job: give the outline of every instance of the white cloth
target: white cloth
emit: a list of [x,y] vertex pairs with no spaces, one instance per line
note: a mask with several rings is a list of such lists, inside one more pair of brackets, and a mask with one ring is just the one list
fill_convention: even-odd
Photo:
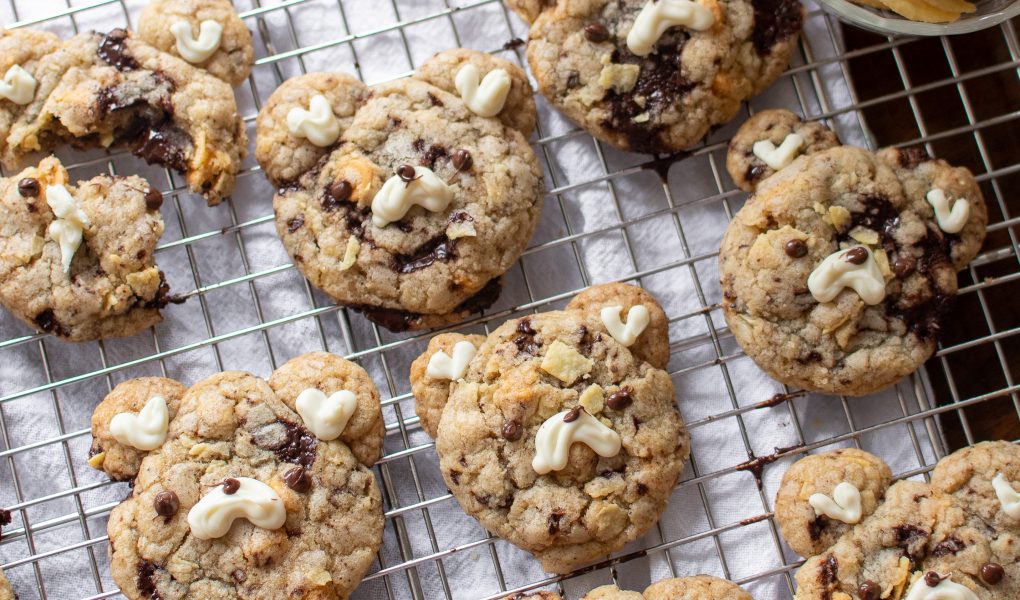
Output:
[[[659,297],[670,316],[688,315],[720,299],[715,256],[727,221],[724,201],[735,211],[743,201],[724,173],[724,144],[712,150],[711,160],[725,182],[726,197],[720,199],[708,154],[691,157],[670,168],[669,199],[655,171],[639,170],[611,178],[620,206],[613,202],[604,174],[633,168],[648,159],[602,146],[605,167],[587,134],[574,133],[569,122],[540,99],[542,138],[555,138],[540,149],[548,189],[578,186],[545,199],[545,212],[529,253],[508,274],[496,311],[533,301],[569,293],[590,283],[619,279],[697,256],[692,267],[682,264],[642,278],[641,283]],[[344,0],[345,25],[335,0],[310,0],[262,15],[272,40],[262,39],[257,18],[247,17],[259,57],[284,52],[409,21],[414,25],[318,50],[254,68],[258,104],[248,84],[237,89],[239,106],[253,136],[253,115],[281,80],[305,70],[357,70],[370,84],[403,76],[436,51],[457,46],[453,23],[464,46],[494,51],[513,37],[527,38],[526,26],[495,1],[437,18],[415,22],[447,8],[444,0],[401,0],[399,20],[389,1]],[[319,323],[330,351],[348,355],[378,345],[370,325],[354,313],[347,324],[336,310],[239,336],[231,335],[260,324],[252,290],[258,293],[263,323],[313,310],[303,279],[291,267],[273,274],[216,288],[166,310],[166,321],[155,328],[160,352],[174,352],[162,362],[167,375],[191,384],[222,369],[243,369],[263,376],[294,355],[321,348]],[[632,590],[672,574],[708,573],[724,575],[720,551],[732,579],[745,579],[797,559],[788,550],[783,558],[767,522],[733,527],[742,520],[769,512],[780,476],[791,458],[766,466],[762,493],[748,472],[734,472],[678,487],[658,529],[627,547],[627,552],[695,536],[699,538],[619,566],[620,581]],[[126,484],[102,484],[104,476],[85,465],[90,437],[83,433],[53,444],[62,433],[85,431],[93,408],[113,385],[131,377],[161,374],[161,362],[150,361],[59,387],[54,394],[42,392],[0,403],[0,451],[48,441],[42,447],[12,455],[21,491],[14,492],[10,459],[0,459],[0,506],[10,506],[82,486],[81,502],[87,514],[88,539],[105,536],[106,505],[119,501],[128,491]],[[242,175],[231,203],[208,209],[201,199],[184,194],[163,204],[166,230],[157,258],[177,294],[290,264],[270,221],[272,189],[258,171]],[[671,325],[674,352],[671,363],[681,413],[692,424],[734,408],[727,390],[727,375],[739,406],[755,404],[782,390],[743,356],[719,365],[706,320],[719,332],[723,357],[739,353],[718,310],[682,319]],[[157,351],[151,334],[144,333],[131,339],[73,345],[49,339],[0,348],[0,399],[47,384],[147,357]],[[546,579],[535,560],[503,541],[450,554],[441,563],[454,598],[479,598],[500,592],[491,556],[496,554],[509,589]],[[450,499],[429,506],[429,523],[419,509],[403,514],[409,555],[402,556],[394,519],[387,520],[383,552],[384,568],[482,539],[485,532]],[[34,503],[27,511],[36,531],[31,551],[24,535],[0,542],[0,566],[85,541],[73,498]],[[431,448],[378,469],[387,485],[386,510],[447,494]],[[683,479],[729,470],[748,458],[736,417],[728,417],[692,428],[694,459]],[[36,563],[50,598],[77,598],[97,594],[86,549],[62,552]],[[742,418],[751,449],[759,456],[800,441],[788,405],[747,412]],[[409,393],[408,366],[428,341],[425,337],[384,353],[368,352],[363,359],[385,398]],[[808,443],[850,432],[841,401],[822,397],[795,400],[796,417]],[[860,445],[883,456],[898,474],[920,466],[906,425],[863,435]],[[796,74],[811,115],[852,105],[839,64],[819,67],[827,108],[820,105],[808,72]],[[45,28],[63,35],[94,29],[102,31],[128,24],[117,2],[47,22]],[[848,402],[856,430],[903,416],[899,402],[891,392]],[[56,0],[15,0],[16,17],[7,2],[0,4],[1,23],[44,17],[65,8]],[[751,103],[754,110],[781,105],[802,112],[790,75]],[[837,54],[823,17],[816,13],[808,20],[806,37],[817,61]],[[113,160],[117,174],[137,173],[166,190],[165,171],[122,153]],[[102,151],[59,150],[65,162],[99,159],[71,173],[75,181],[107,170]],[[758,600],[789,599],[785,577],[775,574],[746,584]],[[425,598],[445,598],[438,563],[426,560],[416,568]],[[635,251],[633,264],[619,229],[584,236],[574,244],[549,245],[564,236],[617,227],[620,210],[624,219],[638,219],[626,230]],[[571,599],[611,579],[605,568],[564,583]],[[8,568],[8,575],[23,597],[36,597],[33,565]],[[853,112],[834,119],[843,141],[861,144],[865,139]],[[0,310],[0,343],[32,332]],[[386,598],[384,578],[373,578],[356,591],[354,598]],[[112,589],[105,542],[93,546],[105,591]],[[383,408],[388,423],[413,416],[413,399]],[[411,598],[406,570],[387,577],[397,598]],[[411,448],[431,442],[416,425],[407,430]],[[725,142],[746,114],[713,135],[711,143]],[[387,453],[406,448],[399,432],[387,437]],[[210,232],[214,234],[190,245],[191,255],[176,240]],[[265,219],[236,233],[219,229],[254,219]],[[917,410],[910,386],[902,384],[908,410]],[[383,344],[410,337],[381,331]],[[143,0],[128,0],[133,23]],[[924,430],[915,428],[924,452],[930,454]],[[227,336],[215,347],[200,344],[211,336]],[[327,297],[315,293],[316,306],[330,307]],[[22,526],[22,514],[17,510],[11,530]],[[565,299],[540,306],[543,310],[564,305]],[[468,0],[450,0],[451,5],[476,5]],[[716,538],[705,532],[726,527]],[[67,523],[44,529],[57,518]]]

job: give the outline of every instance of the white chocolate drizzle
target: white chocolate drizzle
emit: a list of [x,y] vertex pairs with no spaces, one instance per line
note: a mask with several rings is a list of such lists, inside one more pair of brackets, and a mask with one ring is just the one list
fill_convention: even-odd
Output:
[[373,224],[380,228],[403,218],[413,205],[418,205],[432,212],[439,212],[445,210],[453,199],[453,190],[449,185],[428,168],[417,165],[413,181],[408,182],[396,175],[387,180],[372,202]]
[[477,350],[471,342],[464,340],[455,343],[452,352],[452,357],[443,351],[436,352],[430,359],[427,366],[426,373],[429,377],[436,379],[457,380],[463,377],[471,361],[476,354]]
[[816,515],[824,515],[830,518],[849,524],[855,524],[859,522],[862,516],[861,494],[858,488],[849,482],[843,481],[834,488],[832,497],[821,493],[815,493],[808,498],[808,502],[815,511]]
[[627,321],[625,325],[621,320],[622,306],[616,305],[604,307],[600,312],[601,320],[613,338],[625,347],[631,347],[650,323],[650,313],[644,305],[638,304],[630,308],[627,314]]
[[614,457],[621,451],[622,440],[619,434],[585,411],[580,410],[575,420],[567,422],[563,419],[571,411],[563,411],[552,416],[541,425],[537,433],[535,443],[536,453],[532,463],[533,469],[540,475],[566,468],[571,445],[578,442],[584,443],[602,457]]
[[188,521],[192,534],[197,538],[205,540],[216,539],[226,535],[237,518],[245,518],[255,526],[269,530],[274,530],[283,526],[286,520],[286,509],[281,498],[270,486],[255,479],[238,476],[237,481],[240,485],[234,493],[227,494],[222,485],[216,487],[203,497],[188,513]]
[[47,231],[50,237],[59,244],[61,252],[61,260],[64,272],[68,273],[74,255],[82,242],[84,228],[90,224],[88,217],[77,205],[70,193],[65,186],[58,184],[46,187],[46,200],[56,218],[49,226]]
[[1006,478],[1003,473],[999,473],[992,479],[992,484],[1003,511],[1009,516],[1015,519],[1020,519],[1020,495]]
[[690,0],[648,0],[638,15],[627,37],[627,46],[632,53],[638,56],[647,56],[652,52],[657,42],[668,29],[675,26],[681,26],[696,31],[705,31],[714,25],[715,18],[712,12],[704,6]]
[[193,36],[193,29],[190,23],[183,21],[177,21],[169,27],[176,40],[176,48],[181,57],[193,64],[203,63],[211,57],[221,45],[223,28],[221,24],[212,20],[205,20],[200,23],[199,35],[197,39]]
[[18,105],[25,105],[31,102],[35,95],[37,84],[37,80],[26,70],[19,65],[15,64],[8,69],[4,77],[0,82],[0,97],[5,98]]
[[288,112],[287,119],[288,131],[294,136],[307,139],[311,143],[319,147],[327,147],[333,144],[340,136],[340,124],[335,115],[328,99],[322,94],[311,97],[308,110],[298,107],[294,107]]
[[319,439],[325,441],[331,441],[341,436],[357,407],[357,398],[354,393],[346,390],[338,391],[328,396],[317,388],[309,388],[300,393],[296,400],[296,410],[302,418],[306,427]]
[[[867,305],[876,305],[885,299],[885,281],[881,271],[872,253],[863,246],[856,246],[847,250],[840,250],[828,256],[808,277],[808,287],[815,300],[822,303],[833,301],[844,288],[852,288]],[[860,247],[868,254],[863,264],[855,264],[847,259],[847,255]]]
[[978,596],[969,589],[948,579],[942,579],[939,584],[933,587],[929,586],[923,576],[918,578],[910,588],[903,600],[979,600]]
[[795,133],[789,133],[777,148],[771,140],[761,140],[754,143],[752,147],[753,154],[774,170],[779,170],[790,164],[800,153],[804,145],[803,137]]
[[927,193],[926,199],[933,207],[938,225],[944,232],[952,234],[959,233],[967,224],[970,214],[970,204],[966,199],[960,198],[953,201],[950,209],[950,202],[942,189],[934,188]]
[[112,418],[109,427],[110,432],[119,443],[130,446],[142,451],[150,451],[160,447],[165,442],[169,423],[169,413],[165,398],[157,395],[152,397],[138,413],[119,413]]
[[455,79],[455,87],[468,108],[477,115],[484,117],[493,117],[499,114],[504,108],[512,83],[509,73],[503,69],[496,69],[491,71],[482,79],[478,67],[470,62],[460,68]]

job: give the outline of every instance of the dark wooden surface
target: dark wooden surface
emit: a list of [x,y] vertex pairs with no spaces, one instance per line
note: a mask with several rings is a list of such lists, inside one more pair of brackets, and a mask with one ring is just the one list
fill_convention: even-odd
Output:
[[[936,85],[913,96],[926,132],[921,132],[908,96],[884,101],[862,110],[865,122],[879,145],[899,144],[977,123],[985,156],[974,133],[967,131],[930,142],[934,155],[971,169],[976,175],[1020,165],[1020,118],[991,123],[986,122],[1020,110],[1020,75],[1014,66],[971,77],[977,71],[1013,61],[1002,30],[997,27],[982,32],[947,38],[949,50],[957,65],[955,74],[941,38],[924,38],[899,47],[901,62],[911,88]],[[995,392],[1020,381],[1020,335],[1003,337],[997,344],[990,341],[928,361],[928,370],[939,405],[952,402],[949,377],[962,400]],[[950,347],[1020,326],[1020,278],[959,296],[942,333],[942,347]],[[954,449],[967,444],[959,412],[963,414],[974,440],[1020,438],[1020,421],[1014,399],[1008,396],[942,415],[941,420],[950,445]],[[861,103],[907,89],[892,50],[880,50],[849,60],[849,70]],[[1020,172],[998,176],[998,195],[989,180],[982,183],[992,225],[1004,221],[1004,212],[1014,219],[1020,216]],[[1005,258],[975,268],[978,281],[1020,274],[1020,265],[1014,253]],[[848,50],[872,47],[885,42],[886,38],[849,26],[843,26]],[[1010,249],[1009,229],[1003,228],[989,234],[983,250]],[[968,270],[960,274],[960,287],[972,285],[975,277]],[[962,75],[965,81],[938,84]],[[1013,235],[1020,239],[1020,226],[1011,227]],[[964,94],[969,102],[970,116],[963,100]],[[1020,19],[1013,23],[1020,30]]]

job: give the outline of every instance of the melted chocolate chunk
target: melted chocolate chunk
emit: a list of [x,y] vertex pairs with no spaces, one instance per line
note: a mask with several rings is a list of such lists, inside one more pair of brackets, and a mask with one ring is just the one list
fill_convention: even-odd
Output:
[[838,581],[838,562],[834,554],[830,553],[827,556],[824,562],[821,573],[819,575],[819,579],[824,586],[830,586],[834,584]]
[[806,255],[808,251],[806,243],[802,240],[798,239],[791,239],[784,245],[784,250],[787,255],[793,258],[800,258]]
[[632,395],[634,389],[628,386],[624,386],[607,397],[605,403],[611,410],[623,410],[632,404],[633,400]]
[[455,312],[465,312],[474,313],[489,308],[499,297],[502,287],[502,277],[496,277],[488,282],[477,292],[472,296],[460,304],[455,310]]
[[568,89],[574,89],[580,85],[580,75],[578,71],[570,71],[567,78],[566,85]]
[[34,178],[22,178],[18,184],[18,190],[20,195],[25,198],[34,198],[39,196],[41,189],[39,181]]
[[162,122],[175,112],[171,98],[177,86],[169,77],[159,72],[153,72],[142,82],[135,80],[120,85],[101,89],[97,97],[97,107],[101,118],[106,118],[109,114],[131,108],[141,107],[137,120],[128,129],[138,130],[147,127],[148,123]]
[[437,107],[444,107],[445,105],[440,99],[430,92],[429,91],[427,95],[432,106]]
[[989,562],[981,566],[980,573],[981,579],[991,585],[995,585],[1001,582],[1005,575],[1005,572],[1003,566],[997,563]]
[[879,584],[872,580],[866,580],[858,587],[858,594],[861,600],[879,600],[882,589]]
[[136,304],[146,309],[154,309],[158,310],[164,308],[168,303],[172,302],[180,304],[185,300],[175,300],[169,297],[170,287],[166,281],[164,272],[159,272],[160,282],[155,295],[151,300],[144,300],[141,298],[136,298]]
[[645,495],[648,491],[648,486],[642,483],[638,483],[636,486],[636,491],[639,496],[641,496]]
[[299,215],[291,219],[286,222],[288,232],[293,233],[300,229],[304,225],[305,221],[304,213]]
[[444,234],[428,241],[409,254],[395,255],[392,267],[395,272],[406,274],[427,268],[437,262],[446,262],[455,257],[456,241],[450,239]]
[[518,441],[522,436],[523,428],[520,422],[516,420],[509,420],[504,423],[501,432],[503,437],[510,442]]
[[51,333],[60,337],[68,337],[70,333],[60,322],[56,317],[52,309],[47,308],[34,318],[34,323],[43,331],[47,333]]
[[536,354],[540,345],[535,339],[536,331],[532,328],[530,319],[524,318],[519,322],[515,333],[511,339],[517,347],[519,353],[534,355]]
[[173,491],[165,490],[156,494],[154,498],[154,509],[157,514],[168,519],[174,516],[179,511],[180,503],[177,495]]
[[286,440],[278,448],[271,448],[281,461],[299,465],[309,469],[316,458],[317,439],[305,428],[286,421],[281,421],[287,432]]
[[913,545],[920,540],[922,541],[927,538],[929,532],[912,525],[906,524],[895,527],[894,530],[898,544],[909,553],[909,547]]
[[922,147],[913,147],[911,148],[902,148],[898,150],[898,161],[901,167],[908,169],[914,169],[922,163],[932,159]]
[[99,46],[98,53],[99,57],[105,62],[120,71],[128,71],[140,68],[136,60],[126,53],[125,43],[129,36],[128,32],[120,27],[107,33]]
[[808,525],[810,540],[815,541],[820,539],[822,534],[829,524],[828,518],[824,515],[817,515]]
[[136,584],[140,592],[145,596],[153,600],[161,598],[156,588],[155,577],[157,567],[152,563],[142,559],[137,568],[137,573]]
[[591,23],[584,28],[584,35],[587,40],[593,43],[601,43],[607,41],[610,36],[609,32],[606,27],[599,23]]
[[304,467],[299,466],[289,469],[283,476],[283,480],[290,488],[299,493],[307,492],[310,488],[311,484],[311,480]]
[[549,535],[555,535],[559,531],[560,527],[560,522],[565,513],[558,510],[554,510],[550,515],[547,522],[547,527]]
[[949,555],[955,555],[966,547],[963,541],[955,537],[950,537],[937,544],[931,553],[935,557],[943,557]]
[[469,151],[462,149],[457,149],[452,156],[452,164],[458,172],[471,169],[473,163],[473,159]]
[[803,10],[799,2],[795,0],[752,0],[754,11],[754,22],[753,39],[754,45],[759,54],[764,55],[769,53],[775,44],[800,31],[803,24]]
[[355,305],[349,307],[362,314],[369,320],[394,332],[402,332],[410,330],[417,326],[421,319],[421,315],[412,312],[366,305]]
[[169,122],[165,122],[149,130],[138,143],[134,150],[135,154],[150,164],[155,163],[167,166],[181,172],[187,171],[188,166],[186,150],[192,143],[190,136],[183,130]]
[[563,420],[566,423],[570,423],[575,421],[579,418],[582,411],[584,410],[582,406],[578,405],[573,408],[564,415]]
[[163,195],[156,189],[150,188],[145,191],[144,196],[147,210],[151,211],[155,211],[161,208],[163,201]]
[[2,533],[2,527],[5,526],[10,525],[12,521],[12,516],[10,511],[5,509],[0,509],[0,533]]
[[749,165],[745,174],[745,178],[749,183],[754,183],[762,177],[767,169],[767,165],[756,163]]
[[869,252],[866,248],[859,246],[851,249],[843,255],[843,260],[851,264],[860,265],[865,263],[869,256]]
[[[415,151],[421,155],[421,164],[434,171],[436,163],[439,159],[448,157],[448,152],[443,146],[434,144],[427,144],[423,139],[419,138],[414,141],[412,145]],[[408,181],[404,174],[401,174],[401,169],[404,169],[410,165],[404,165],[398,168],[398,173],[404,181]],[[413,170],[409,177],[414,178]]]
[[240,483],[238,479],[232,478],[227,478],[222,481],[223,490],[224,494],[228,495],[232,495],[236,493],[240,487]]

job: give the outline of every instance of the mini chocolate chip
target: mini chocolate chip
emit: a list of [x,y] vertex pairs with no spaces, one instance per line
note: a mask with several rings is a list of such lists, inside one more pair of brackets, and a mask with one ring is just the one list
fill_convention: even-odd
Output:
[[594,43],[601,43],[607,41],[609,38],[609,32],[604,25],[597,23],[591,23],[584,28],[584,34],[587,40]]
[[912,257],[904,256],[896,259],[893,264],[893,270],[897,277],[904,278],[915,272],[917,260]]
[[352,186],[347,180],[335,181],[330,187],[329,192],[330,196],[336,201],[341,202],[347,201],[351,196],[353,192]]
[[151,211],[159,210],[163,202],[163,196],[158,190],[150,188],[145,191],[145,200],[147,209]]
[[41,190],[40,185],[38,180],[33,178],[22,178],[18,184],[18,190],[20,195],[26,198],[39,196]]
[[785,245],[784,250],[787,255],[793,258],[800,258],[806,255],[808,251],[807,246],[803,240],[797,239],[790,239]]
[[582,406],[578,405],[569,411],[564,415],[563,420],[566,423],[570,423],[576,421],[579,417],[582,410],[584,410]]
[[625,386],[608,396],[605,403],[611,410],[623,410],[632,404],[633,400],[632,395],[633,389],[628,386]]
[[287,221],[287,229],[289,233],[294,233],[303,226],[305,222],[305,218],[303,214],[299,214],[299,215]]
[[302,493],[306,492],[310,488],[311,482],[309,477],[303,467],[299,466],[290,469],[284,474],[283,479],[286,484],[292,489],[297,492]]
[[470,169],[473,164],[473,159],[469,151],[463,149],[459,149],[454,152],[452,159],[452,163],[454,167],[458,172]]
[[154,507],[157,514],[168,518],[174,516],[178,511],[180,507],[179,499],[173,491],[165,490],[156,494],[154,498]]
[[930,571],[924,574],[924,580],[927,586],[931,587],[935,587],[939,585],[943,578],[937,573],[933,571]]
[[861,584],[858,589],[858,594],[862,600],[879,600],[881,592],[881,586],[873,580],[867,580]]
[[987,583],[993,585],[995,585],[1001,582],[1005,575],[1004,568],[999,564],[991,562],[983,564],[980,570],[981,579]]
[[523,430],[521,423],[516,420],[507,420],[502,427],[502,436],[507,440],[513,442],[517,441],[521,438]]
[[396,174],[400,177],[402,181],[409,183],[415,180],[416,176],[416,169],[411,165],[406,164],[399,166],[396,170]]
[[858,246],[847,251],[843,256],[844,260],[852,264],[861,265],[868,259],[869,253],[867,249],[861,246]]
[[227,478],[222,481],[223,488],[223,492],[227,495],[232,495],[238,491],[240,487],[240,481],[234,478]]

